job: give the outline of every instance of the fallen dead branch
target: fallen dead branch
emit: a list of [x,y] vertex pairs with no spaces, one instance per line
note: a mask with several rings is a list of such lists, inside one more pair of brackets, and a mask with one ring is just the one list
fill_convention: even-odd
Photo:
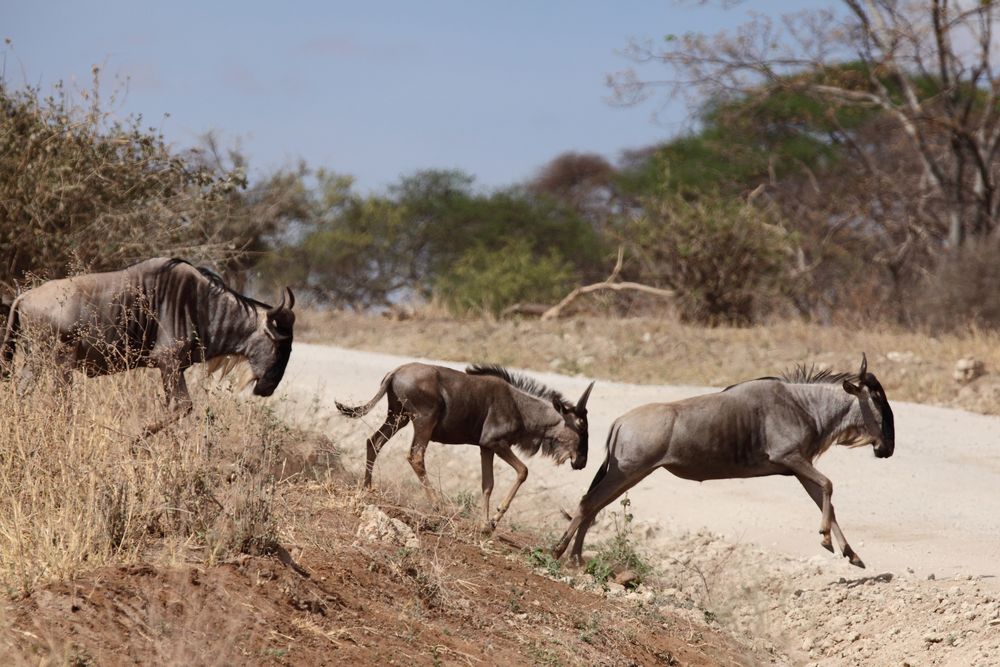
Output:
[[572,291],[558,303],[541,314],[541,320],[549,320],[559,318],[567,306],[583,295],[605,290],[616,291],[636,291],[663,298],[673,298],[675,294],[674,290],[658,288],[639,283],[627,281],[618,282],[623,263],[624,248],[619,246],[617,261],[613,271],[605,281],[576,288]]

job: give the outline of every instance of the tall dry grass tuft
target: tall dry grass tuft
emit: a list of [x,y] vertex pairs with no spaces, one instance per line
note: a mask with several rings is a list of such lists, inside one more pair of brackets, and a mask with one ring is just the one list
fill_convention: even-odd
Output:
[[0,382],[0,536],[0,583],[10,595],[29,591],[45,582],[74,576],[84,570],[114,563],[190,560],[211,563],[240,552],[256,553],[273,545],[276,529],[272,511],[276,456],[289,432],[266,404],[219,386],[193,387],[195,413],[146,441],[138,438],[144,426],[164,414],[159,373],[139,371],[86,380],[77,373],[72,387],[66,387],[53,366],[43,366],[22,394],[15,382]]

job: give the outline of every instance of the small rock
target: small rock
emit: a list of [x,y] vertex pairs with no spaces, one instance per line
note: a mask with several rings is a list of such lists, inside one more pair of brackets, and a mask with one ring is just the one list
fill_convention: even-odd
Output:
[[953,377],[955,381],[962,384],[966,384],[977,378],[985,373],[985,366],[982,361],[971,357],[965,357],[956,362]]
[[941,635],[934,633],[926,633],[922,638],[925,643],[930,644],[939,643],[943,641],[943,637]]
[[627,587],[631,584],[637,584],[640,576],[635,572],[629,569],[625,569],[615,575],[614,580],[615,583]]
[[847,627],[849,623],[849,619],[844,615],[837,615],[830,619],[828,626],[831,630],[836,630]]
[[389,543],[411,549],[416,549],[420,547],[419,539],[410,527],[398,519],[391,518],[375,505],[367,505],[362,510],[361,519],[356,532],[357,537],[370,541]]
[[608,582],[607,585],[607,597],[620,597],[625,594],[625,587],[620,584],[612,582]]

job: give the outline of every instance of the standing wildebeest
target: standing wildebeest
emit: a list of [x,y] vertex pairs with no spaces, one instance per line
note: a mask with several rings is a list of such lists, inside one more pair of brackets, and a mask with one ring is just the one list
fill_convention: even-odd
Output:
[[[178,259],[156,258],[138,263],[120,271],[90,274],[49,281],[18,296],[12,305],[0,354],[0,369],[5,377],[12,371],[15,347],[24,328],[32,339],[51,347],[67,383],[74,367],[93,377],[145,366],[160,368],[167,403],[175,420],[193,409],[183,372],[195,363],[214,360],[216,366],[240,357],[248,360],[255,384],[253,394],[271,396],[281,379],[291,352],[294,319],[294,295],[287,287],[277,308],[240,295],[226,286],[216,274]],[[166,421],[146,428],[147,435],[164,427]],[[31,370],[26,368],[25,380],[30,380]]]
[[[427,444],[431,440],[445,444],[471,444],[480,446],[484,518],[493,528],[509,507],[519,487],[527,479],[528,469],[512,451],[512,446],[531,456],[540,450],[560,463],[570,458],[573,469],[582,469],[586,466],[588,447],[588,428],[586,404],[593,386],[592,381],[575,406],[554,390],[495,365],[474,365],[461,372],[449,368],[410,362],[385,375],[377,394],[365,405],[354,408],[335,403],[342,414],[355,418],[367,414],[384,395],[388,393],[388,414],[382,426],[368,439],[364,485],[370,489],[374,463],[381,447],[412,419],[414,430],[409,461],[429,497],[435,498],[425,472],[424,457]],[[489,506],[493,483],[493,459],[495,453],[517,472],[517,479],[493,518],[489,519]]]
[[864,356],[858,376],[799,368],[783,378],[762,378],[734,385],[721,392],[664,404],[645,404],[620,417],[612,424],[608,438],[607,455],[567,530],[553,550],[555,558],[561,557],[576,532],[572,556],[579,563],[586,532],[599,511],[660,466],[680,477],[697,481],[775,475],[794,475],[821,509],[821,545],[832,552],[831,528],[851,564],[864,568],[863,562],[849,546],[837,522],[832,504],[832,483],[814,467],[812,462],[834,443],[856,446],[873,444],[875,457],[886,458],[894,454],[894,417],[880,382],[868,370]]

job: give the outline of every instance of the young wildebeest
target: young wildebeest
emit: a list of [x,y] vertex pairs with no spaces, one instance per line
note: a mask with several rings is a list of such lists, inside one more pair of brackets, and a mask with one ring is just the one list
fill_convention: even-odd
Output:
[[559,559],[576,532],[572,558],[580,562],[585,534],[599,511],[660,466],[680,477],[697,481],[777,475],[794,475],[823,512],[820,529],[823,547],[832,551],[831,528],[851,564],[864,568],[863,562],[849,546],[837,522],[831,500],[833,484],[813,466],[813,461],[834,443],[856,446],[873,444],[875,457],[886,458],[894,454],[894,417],[880,382],[868,371],[864,356],[858,376],[799,368],[783,378],[763,378],[734,385],[721,392],[665,404],[645,404],[616,419],[609,432],[606,457],[564,535],[552,551]]
[[[294,294],[287,287],[278,306],[273,307],[241,295],[226,286],[216,274],[178,259],[156,258],[138,263],[120,271],[90,274],[49,281],[18,296],[11,308],[0,354],[0,370],[5,378],[12,372],[16,345],[26,329],[29,339],[51,349],[67,383],[74,367],[93,377],[141,367],[156,367],[160,369],[167,402],[173,413],[169,419],[146,428],[147,436],[191,411],[192,405],[184,377],[185,369],[204,360],[219,366],[240,358],[248,361],[253,377],[255,395],[270,396],[281,380],[292,348]],[[27,367],[21,381],[30,382],[31,367]]]
[[[385,375],[377,394],[364,406],[350,407],[335,403],[342,414],[355,418],[366,414],[388,393],[388,414],[382,426],[368,439],[364,485],[370,489],[374,464],[381,447],[400,429],[412,420],[414,431],[409,461],[429,497],[434,500],[434,492],[426,476],[424,457],[428,442],[479,445],[481,454],[484,518],[492,529],[508,509],[519,487],[527,479],[528,469],[512,451],[512,446],[531,456],[539,451],[561,463],[570,458],[573,469],[584,469],[587,460],[588,442],[587,401],[593,386],[592,382],[575,405],[567,401],[561,394],[530,379],[494,365],[472,365],[463,372],[443,367],[410,362]],[[490,497],[493,487],[493,455],[497,455],[517,471],[517,479],[491,520],[489,514]]]

